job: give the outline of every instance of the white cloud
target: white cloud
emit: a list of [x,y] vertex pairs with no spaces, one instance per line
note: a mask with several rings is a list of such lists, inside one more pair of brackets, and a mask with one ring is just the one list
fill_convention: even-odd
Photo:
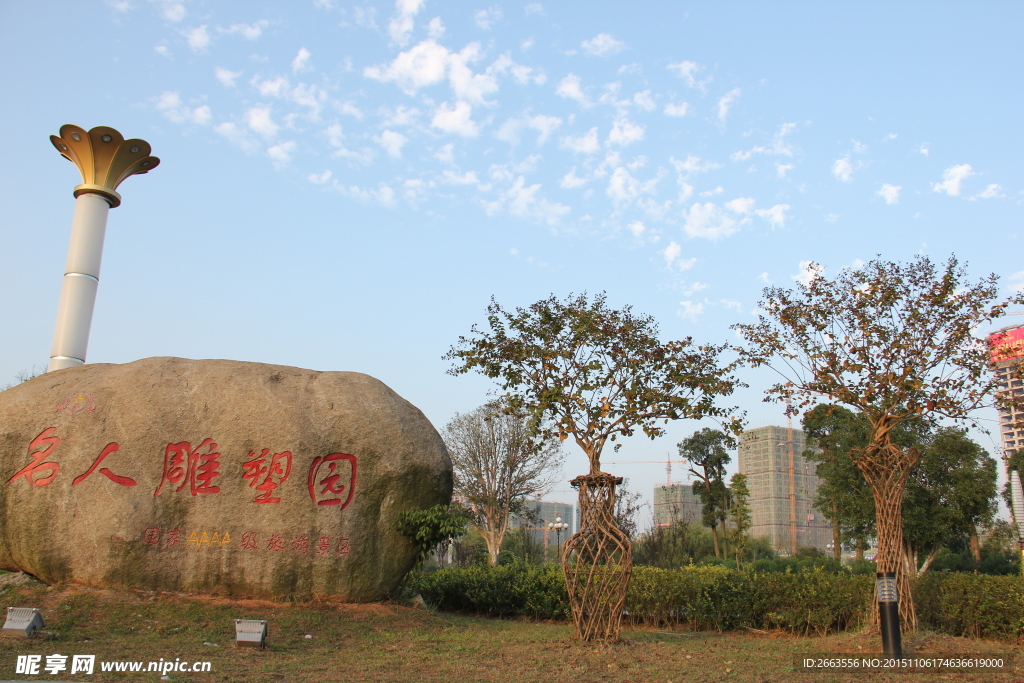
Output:
[[560,186],[564,189],[575,189],[584,186],[589,180],[585,178],[578,177],[575,174],[576,167],[574,167],[560,180]]
[[450,134],[457,134],[467,137],[476,137],[479,133],[479,129],[476,123],[471,119],[472,107],[466,101],[458,101],[453,109],[447,102],[441,104],[436,110],[430,125]]
[[587,133],[581,136],[563,136],[560,140],[560,147],[575,152],[589,154],[597,152],[600,148],[600,144],[598,138],[598,129],[595,127],[590,129]]
[[1009,287],[1010,291],[1016,293],[1024,293],[1024,269],[1012,275],[1010,275],[1008,279],[1012,282],[1016,282],[1016,284],[1010,284]]
[[1003,188],[998,184],[989,184],[984,191],[981,191],[971,199],[976,199],[980,198],[984,199],[1005,197],[1005,195],[1001,192]]
[[225,68],[217,67],[215,70],[215,76],[220,83],[226,87],[235,87],[235,80],[240,76],[242,72],[236,72]]
[[667,266],[671,268],[676,259],[681,255],[681,246],[673,240],[662,252],[664,258]]
[[772,281],[769,276],[768,272],[763,272],[758,276],[761,281],[767,285],[771,285]]
[[311,54],[305,47],[299,49],[298,53],[291,63],[292,71],[296,73],[310,69],[309,62]]
[[525,6],[525,14],[529,16],[530,15],[534,14],[542,16],[545,14],[543,7],[541,3],[530,3]]
[[212,119],[212,114],[209,106],[203,105],[193,108],[186,105],[182,102],[178,93],[174,91],[165,91],[159,96],[155,98],[155,107],[169,120],[175,123],[190,123],[200,125],[207,125]]
[[[485,101],[485,96],[498,90],[498,82],[491,68],[485,73],[474,73],[467,64],[479,61],[483,55],[481,45],[477,42],[472,42],[457,53],[450,53],[448,60],[448,76],[450,84],[457,98],[475,104],[491,104]],[[501,69],[501,58],[496,63]]]
[[752,213],[755,202],[754,198],[748,198],[740,197],[725,203],[725,207],[734,213],[747,214]]
[[637,107],[646,111],[652,111],[657,108],[657,104],[652,97],[650,89],[634,93],[633,102]]
[[635,201],[644,194],[655,194],[656,187],[662,176],[660,174],[646,181],[641,181],[631,175],[625,167],[620,166],[613,171],[606,192],[615,205],[629,204]]
[[835,161],[832,167],[832,174],[838,179],[843,182],[850,182],[852,179],[852,174],[854,170],[849,156],[846,156]]
[[698,81],[695,75],[702,67],[695,62],[689,61],[684,61],[678,63],[670,64],[666,67],[678,76],[686,81],[689,87],[699,89],[703,92],[706,88],[706,85],[712,81],[711,76],[703,81]]
[[950,167],[945,170],[943,174],[943,180],[932,185],[933,192],[944,192],[950,196],[959,196],[961,189],[961,183],[968,177],[974,175],[972,168],[969,164],[963,164]]
[[449,53],[448,49],[431,40],[425,40],[409,50],[401,53],[385,68],[378,66],[365,67],[364,73],[366,77],[385,82],[393,81],[409,95],[414,94],[418,89],[439,83],[445,79]]
[[207,25],[201,25],[186,32],[185,35],[188,45],[193,51],[200,52],[205,50],[210,44],[211,38],[207,30]]
[[918,151],[923,155],[927,157],[930,151],[928,143],[922,143]]
[[824,268],[815,262],[807,260],[808,261],[801,261],[799,267],[800,272],[796,275],[790,278],[806,287],[815,279],[824,275]]
[[527,123],[530,128],[538,131],[537,144],[542,146],[547,141],[551,134],[561,126],[562,118],[545,115],[537,115],[532,117],[527,117]]
[[754,211],[755,215],[766,220],[771,224],[772,228],[781,227],[785,225],[786,216],[785,212],[791,208],[788,204],[778,204],[766,209],[758,209]]
[[684,213],[685,221],[684,230],[687,235],[693,238],[700,238],[716,240],[733,234],[740,230],[740,223],[712,202],[702,204],[698,202],[693,204],[688,211]]
[[793,156],[794,151],[792,146],[788,143],[788,135],[796,129],[797,123],[783,123],[779,128],[774,135],[770,146],[757,145],[749,149],[735,152],[729,157],[734,161],[749,160],[754,154],[760,154],[778,156]]
[[478,10],[474,15],[474,22],[479,28],[486,31],[491,29],[503,16],[502,10],[495,5],[490,8],[485,10]]
[[724,192],[724,188],[720,185],[710,190],[704,191],[700,193],[700,196],[707,197],[716,196],[721,194]]
[[701,303],[695,303],[690,300],[684,300],[679,302],[681,307],[677,312],[678,315],[683,318],[692,320],[696,322],[703,313],[704,311],[704,305]]
[[778,178],[786,178],[789,171],[795,168],[795,166],[791,164],[783,164],[776,162],[776,174]]
[[445,25],[440,17],[435,17],[428,23],[428,35],[430,39],[438,40],[444,36],[446,29]]
[[376,202],[386,207],[393,207],[396,203],[396,192],[389,186],[382,183],[375,189],[365,189],[358,186],[346,186],[336,182],[331,186],[341,194],[368,203]]
[[633,143],[644,139],[645,129],[643,125],[633,123],[624,118],[616,119],[606,141],[610,145],[615,145],[623,147]]
[[277,133],[280,127],[271,119],[270,109],[267,107],[256,106],[247,110],[244,116],[246,123],[251,130],[266,138],[273,138]]
[[424,0],[396,0],[396,13],[390,20],[388,26],[388,33],[394,43],[400,46],[405,46],[408,42],[414,27],[414,18],[425,4]]
[[330,179],[332,175],[331,170],[327,169],[320,173],[321,174],[311,173],[307,176],[308,181],[314,184],[326,184]]
[[902,186],[886,183],[875,193],[884,198],[886,203],[890,205],[899,203],[899,196]]
[[273,161],[276,167],[280,167],[285,165],[290,162],[296,146],[295,141],[285,141],[268,148],[267,153]]
[[184,19],[187,13],[183,4],[172,0],[165,0],[160,3],[160,13],[162,18],[168,21],[176,23]]
[[400,133],[389,130],[385,130],[380,135],[373,138],[375,142],[383,148],[390,157],[395,158],[401,158],[402,154],[401,150],[403,145],[409,140],[405,136]]
[[247,152],[255,152],[259,147],[254,140],[233,122],[224,122],[215,126],[214,131]]
[[606,33],[600,33],[593,38],[583,41],[580,45],[586,54],[593,56],[609,56],[622,51],[626,47],[625,43]]
[[633,235],[635,237],[639,238],[646,232],[646,228],[642,221],[635,221],[635,222],[628,224],[627,227]]
[[449,143],[442,146],[434,155],[437,159],[445,163],[454,164],[453,144]]
[[381,109],[382,119],[381,126],[411,126],[415,124],[419,118],[420,112],[417,108],[399,105],[393,110]]
[[664,108],[663,113],[668,116],[677,117],[685,117],[690,111],[691,107],[686,101],[680,104],[668,103]]
[[171,54],[169,49],[164,45],[155,45],[153,49],[156,53],[166,58],[169,58]]
[[524,176],[518,176],[510,188],[501,194],[496,201],[484,203],[485,211],[490,215],[494,215],[503,209],[507,210],[510,215],[550,225],[556,225],[560,222],[561,218],[570,212],[570,207],[550,201],[538,196],[541,188],[540,183],[526,186]]
[[580,78],[574,74],[570,73],[558,83],[556,94],[561,97],[575,100],[582,106],[586,107],[592,104],[583,92]]
[[236,24],[232,25],[226,29],[218,29],[220,33],[227,34],[237,34],[241,35],[246,39],[252,41],[257,39],[261,36],[262,32],[270,23],[266,20],[262,20],[249,24]]
[[719,120],[724,122],[730,109],[741,94],[741,88],[734,88],[718,100],[717,107],[717,116]]
[[472,171],[468,171],[462,174],[458,174],[450,170],[445,170],[442,175],[442,182],[453,185],[481,185],[476,173]]
[[720,168],[722,165],[712,161],[702,161],[701,158],[694,155],[689,155],[685,161],[680,161],[670,156],[670,160],[677,172],[683,175],[689,175],[697,173],[704,173],[714,169]]

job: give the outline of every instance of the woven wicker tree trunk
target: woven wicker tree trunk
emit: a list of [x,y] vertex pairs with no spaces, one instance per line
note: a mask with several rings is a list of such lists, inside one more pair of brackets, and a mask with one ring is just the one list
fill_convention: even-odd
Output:
[[[904,552],[902,518],[902,505],[905,486],[911,472],[920,458],[920,451],[914,448],[902,449],[889,441],[877,449],[869,448],[853,453],[854,462],[865,478],[872,490],[875,503],[878,546],[876,564],[878,572],[895,572],[899,599],[899,611],[901,630],[907,634],[917,631],[918,622],[912,597],[910,577],[904,562]],[[868,630],[877,632],[879,625],[878,596],[876,591],[873,599]]]
[[579,476],[570,482],[574,488],[578,488],[581,518],[580,529],[566,541],[562,554],[562,561],[577,638],[584,641],[600,640],[614,642],[619,638],[623,609],[632,568],[632,544],[628,537],[619,527],[614,515],[616,486],[622,483],[622,478],[600,473]]

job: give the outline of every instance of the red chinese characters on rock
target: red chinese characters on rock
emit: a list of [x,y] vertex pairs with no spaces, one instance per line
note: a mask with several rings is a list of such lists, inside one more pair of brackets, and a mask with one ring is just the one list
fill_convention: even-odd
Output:
[[262,492],[254,498],[253,502],[258,504],[277,503],[282,499],[272,496],[274,490],[283,485],[290,475],[292,464],[292,453],[287,451],[273,455],[268,464],[267,459],[270,449],[263,449],[259,456],[254,457],[254,451],[249,452],[247,461],[243,463],[244,473],[242,478],[249,482],[249,487]]
[[[354,493],[357,477],[357,458],[353,455],[341,453],[335,453],[325,456],[319,456],[314,459],[310,467],[307,483],[309,495],[312,501],[319,506],[339,506],[342,511],[351,503]],[[348,463],[349,474],[347,485],[343,483],[344,479],[341,473],[345,468],[345,463]]]
[[[7,484],[23,477],[35,487],[47,487],[59,473],[60,465],[55,462],[44,462],[45,458],[51,455],[60,444],[60,438],[53,435],[57,427],[50,427],[45,429],[32,440],[28,448],[28,453],[33,461],[7,480]],[[34,476],[44,472],[50,472],[49,476]]]
[[209,438],[202,441],[198,447],[193,448],[190,442],[170,443],[165,450],[163,475],[153,497],[158,496],[166,483],[180,484],[174,492],[181,492],[188,485],[190,493],[193,497],[202,494],[218,494],[221,487],[213,485],[213,481],[220,475],[218,445]]
[[[107,456],[119,450],[119,444],[115,443],[109,443],[101,452],[87,471],[73,480],[72,485],[77,485],[87,479],[103,461]],[[99,472],[115,483],[124,486],[132,487],[137,485],[137,482],[133,479],[115,474],[109,469],[104,467],[99,470]]]

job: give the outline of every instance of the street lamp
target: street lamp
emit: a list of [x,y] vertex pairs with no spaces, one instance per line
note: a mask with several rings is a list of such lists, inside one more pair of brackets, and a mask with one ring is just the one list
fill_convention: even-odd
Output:
[[560,555],[560,534],[563,529],[568,529],[569,527],[568,523],[563,523],[561,517],[556,517],[555,522],[548,522],[548,530],[556,530],[556,547],[559,551]]

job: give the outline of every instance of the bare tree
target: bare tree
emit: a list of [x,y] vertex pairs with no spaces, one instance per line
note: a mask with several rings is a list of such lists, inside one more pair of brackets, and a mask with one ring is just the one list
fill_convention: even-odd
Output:
[[502,542],[509,527],[511,517],[523,511],[528,498],[547,491],[559,476],[563,455],[557,441],[533,436],[525,416],[506,412],[499,402],[491,402],[467,414],[457,414],[444,429],[442,435],[450,453],[455,475],[455,493],[473,512],[472,522],[486,542],[491,565],[497,564]]

